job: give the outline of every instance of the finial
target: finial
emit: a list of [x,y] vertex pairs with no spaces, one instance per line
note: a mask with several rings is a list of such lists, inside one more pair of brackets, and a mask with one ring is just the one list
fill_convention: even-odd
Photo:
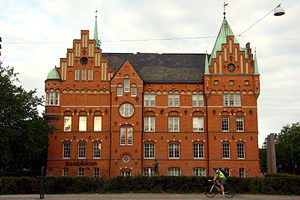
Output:
[[207,52],[207,46],[206,48],[206,54]]
[[226,19],[225,15],[226,15],[225,9],[228,4],[229,3],[225,3],[224,1],[223,8],[224,6],[224,11],[223,16],[224,14],[224,19]]
[[97,13],[98,11],[96,7],[95,16],[95,21],[97,21]]

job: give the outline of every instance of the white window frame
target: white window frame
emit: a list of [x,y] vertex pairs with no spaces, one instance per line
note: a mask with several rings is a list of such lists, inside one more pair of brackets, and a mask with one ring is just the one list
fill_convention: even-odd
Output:
[[180,129],[179,126],[180,125],[179,120],[180,120],[178,116],[169,116],[168,119],[168,128],[169,132],[179,132]]
[[168,176],[180,176],[181,174],[181,169],[179,168],[168,168]]
[[204,94],[192,94],[192,106],[195,107],[202,107],[204,106],[203,95]]
[[130,92],[130,78],[124,78],[124,93],[129,92]]
[[88,71],[88,81],[93,81],[93,71],[94,70],[90,69]]
[[222,132],[229,132],[229,116],[221,116],[221,122]]
[[71,143],[69,142],[64,142],[63,145],[63,157],[62,155],[63,159],[70,159],[71,149]]
[[155,176],[155,172],[154,168],[144,168],[143,171],[143,176]]
[[180,143],[169,143],[169,159],[179,159],[180,157]]
[[122,116],[123,117],[131,117],[134,113],[134,108],[132,104],[128,103],[125,103],[121,105],[120,108],[120,113]]
[[85,169],[83,168],[78,168],[78,176],[84,176],[85,172]]
[[78,159],[85,159],[86,157],[86,142],[79,142],[78,145]]
[[86,69],[82,69],[82,81],[86,81]]
[[123,95],[123,89],[122,85],[118,85],[117,88],[117,95],[118,97],[122,97]]
[[121,171],[121,176],[131,176],[131,171]]
[[239,171],[239,177],[241,178],[245,178],[245,169],[244,168],[240,168]]
[[144,131],[147,132],[155,132],[155,116],[145,116],[144,119]]
[[75,69],[75,81],[79,81],[79,69]]
[[144,143],[144,158],[147,159],[154,159],[155,157],[155,143]]
[[150,94],[144,94],[144,106],[147,107],[155,107],[155,94],[148,93]]
[[102,116],[100,115],[95,115],[94,118],[94,131],[102,131]]
[[204,117],[202,116],[193,116],[193,132],[204,132]]
[[206,169],[204,168],[193,168],[193,176],[206,176]]
[[72,116],[67,115],[65,116],[64,117],[64,131],[71,131],[72,127]]
[[122,126],[120,129],[120,145],[133,145],[133,128],[128,126]]
[[222,153],[223,159],[230,159],[230,143],[225,142],[223,143],[222,144]]
[[236,126],[237,132],[243,132],[244,130],[244,121],[243,123],[244,119],[243,116],[236,116]]
[[69,176],[69,168],[63,168],[62,175],[63,176]]
[[237,158],[240,159],[245,159],[245,147],[244,143],[237,143]]
[[87,129],[87,116],[79,116],[79,131],[86,131]]
[[102,146],[101,142],[94,142],[93,145],[93,158],[96,159],[101,159],[101,150]]
[[196,159],[204,159],[204,144],[202,143],[194,143],[193,146],[193,158]]
[[240,107],[241,105],[241,97],[240,93],[223,93],[223,107]]
[[137,87],[135,86],[131,86],[131,95],[132,97],[136,97],[137,95]]
[[180,106],[179,95],[180,94],[169,94],[168,97],[168,107],[178,107]]
[[93,171],[93,177],[100,177],[100,169],[98,168],[94,168]]

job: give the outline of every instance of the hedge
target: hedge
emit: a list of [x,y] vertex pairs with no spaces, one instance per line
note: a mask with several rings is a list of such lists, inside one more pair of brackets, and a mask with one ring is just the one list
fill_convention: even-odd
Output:
[[[210,184],[207,177],[189,176],[154,176],[150,177],[144,176],[125,176],[127,177],[117,176],[118,177],[104,178],[78,177],[45,177],[45,194],[64,194],[87,193],[159,193],[203,193],[206,187]],[[236,193],[243,194],[257,194],[280,195],[300,195],[300,177],[283,177],[269,176],[271,177],[247,178],[229,177],[227,183],[234,189]],[[39,194],[40,182],[40,177],[0,177],[0,195],[7,194]]]

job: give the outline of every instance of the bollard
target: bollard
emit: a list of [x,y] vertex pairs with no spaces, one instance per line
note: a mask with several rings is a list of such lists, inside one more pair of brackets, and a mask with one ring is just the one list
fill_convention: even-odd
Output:
[[44,165],[41,170],[41,176],[40,191],[40,199],[44,199],[44,186],[45,182],[44,171]]

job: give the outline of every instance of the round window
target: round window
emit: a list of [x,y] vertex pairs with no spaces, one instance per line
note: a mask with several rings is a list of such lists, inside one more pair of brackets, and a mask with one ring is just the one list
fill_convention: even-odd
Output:
[[121,116],[126,117],[130,117],[132,116],[134,112],[134,108],[131,104],[127,103],[124,104],[120,106],[120,112]]
[[123,156],[123,161],[125,162],[129,162],[130,161],[130,157],[128,155],[124,155],[126,156]]
[[86,66],[88,62],[88,59],[86,57],[82,57],[80,60],[80,62],[82,66]]

